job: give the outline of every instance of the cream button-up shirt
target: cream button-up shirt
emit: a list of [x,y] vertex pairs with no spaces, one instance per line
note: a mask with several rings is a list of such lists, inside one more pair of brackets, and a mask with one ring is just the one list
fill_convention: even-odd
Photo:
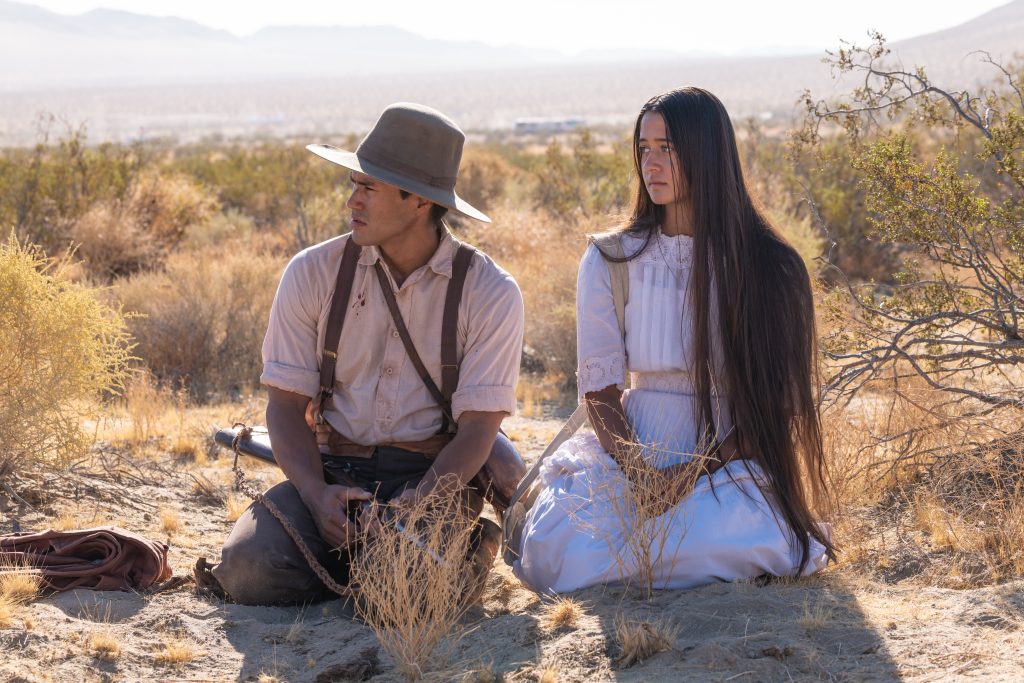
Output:
[[[363,445],[424,440],[436,434],[442,423],[441,410],[414,369],[392,320],[373,267],[381,255],[375,246],[362,248],[338,349],[334,394],[323,416],[344,437]],[[458,316],[457,355],[460,365],[459,383],[451,403],[456,422],[465,410],[513,413],[516,406],[514,388],[517,380],[523,339],[524,317],[522,296],[513,278],[479,250],[475,253],[468,271]],[[320,360],[329,310],[344,247],[349,235],[343,235],[303,250],[287,265],[276,293],[263,346],[262,384],[312,397],[318,393]],[[457,243],[446,230],[430,262],[410,274],[398,288],[388,274],[402,316],[422,361],[439,387],[442,313]]]

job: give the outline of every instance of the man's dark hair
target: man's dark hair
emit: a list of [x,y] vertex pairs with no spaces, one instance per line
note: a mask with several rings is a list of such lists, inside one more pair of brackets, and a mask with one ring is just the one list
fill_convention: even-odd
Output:
[[[433,224],[439,226],[449,210],[448,208],[436,203],[433,203],[430,212],[430,219]],[[402,200],[407,198],[413,193],[400,189],[399,190]]]

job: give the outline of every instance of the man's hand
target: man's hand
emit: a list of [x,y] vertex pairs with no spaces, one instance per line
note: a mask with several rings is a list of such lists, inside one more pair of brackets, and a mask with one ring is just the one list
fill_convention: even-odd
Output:
[[360,488],[326,484],[306,501],[322,537],[334,548],[346,548],[355,542],[359,534],[359,527],[348,518],[348,506],[351,501],[372,501],[372,494]]

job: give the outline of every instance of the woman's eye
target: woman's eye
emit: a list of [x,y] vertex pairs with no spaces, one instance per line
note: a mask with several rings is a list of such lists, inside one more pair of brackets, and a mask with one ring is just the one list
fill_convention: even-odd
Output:
[[668,153],[672,151],[672,149],[670,145],[664,145],[661,147],[661,151]]

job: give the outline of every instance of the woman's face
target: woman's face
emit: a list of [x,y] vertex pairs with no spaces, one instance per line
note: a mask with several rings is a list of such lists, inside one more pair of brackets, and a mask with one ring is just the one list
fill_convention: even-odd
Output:
[[675,149],[669,139],[663,114],[655,111],[645,113],[641,120],[639,138],[637,142],[640,161],[640,169],[644,184],[653,202],[659,205],[667,205],[684,202],[687,198],[685,183],[678,168],[678,157]]

